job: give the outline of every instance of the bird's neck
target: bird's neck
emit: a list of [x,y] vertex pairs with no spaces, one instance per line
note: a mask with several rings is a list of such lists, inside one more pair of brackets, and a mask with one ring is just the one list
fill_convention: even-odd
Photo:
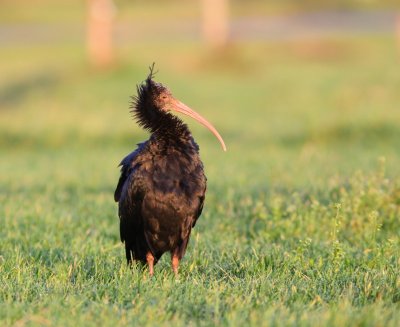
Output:
[[135,115],[138,123],[141,126],[152,134],[152,139],[156,139],[160,145],[184,144],[187,143],[191,144],[193,140],[190,131],[185,123],[179,118],[168,112],[155,109],[151,110],[136,110]]
[[153,138],[157,139],[160,145],[181,145],[191,143],[193,139],[191,135],[190,131],[188,127],[182,120],[175,116],[169,113],[162,113],[163,117],[158,121],[159,125],[153,125],[157,128],[151,130]]
[[161,154],[169,153],[172,148],[175,151],[181,152],[187,155],[198,155],[199,151],[199,147],[193,138],[189,131],[188,134],[182,135],[179,137],[174,136],[176,135],[168,136],[165,134],[161,134],[155,133],[151,135],[150,139],[150,143],[154,153]]

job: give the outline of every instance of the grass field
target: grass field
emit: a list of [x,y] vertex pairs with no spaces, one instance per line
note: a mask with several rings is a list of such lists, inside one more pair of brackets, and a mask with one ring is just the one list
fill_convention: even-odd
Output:
[[[398,71],[400,56],[393,39],[387,35],[284,43],[237,43],[223,53],[213,54],[192,43],[159,44],[130,45],[119,49],[120,65],[105,72],[96,72],[86,67],[84,51],[78,43],[1,49],[0,71],[3,78],[0,82],[0,324],[4,326],[111,326],[136,323],[141,325],[322,326],[397,326],[400,319],[400,78]],[[156,267],[153,279],[139,268],[127,269],[119,237],[117,209],[112,197],[119,173],[117,166],[121,158],[147,137],[132,121],[128,112],[129,96],[135,93],[135,85],[146,77],[148,64],[157,61],[157,79],[169,86],[176,96],[201,113],[218,128],[227,143],[228,153],[222,153],[218,143],[207,130],[187,120],[200,147],[208,179],[208,190],[204,212],[195,229],[177,280],[172,273],[166,255]]]

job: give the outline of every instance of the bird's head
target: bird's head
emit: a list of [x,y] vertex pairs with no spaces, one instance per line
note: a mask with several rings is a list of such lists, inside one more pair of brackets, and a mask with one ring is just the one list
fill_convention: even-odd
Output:
[[[150,73],[144,83],[138,86],[138,95],[135,99],[134,111],[140,109],[146,108],[154,114],[157,115],[157,111],[167,113],[174,111],[191,117],[209,129],[214,134],[221,144],[224,151],[226,151],[226,146],[221,136],[211,123],[209,123],[206,119],[189,107],[174,97],[168,88],[161,84],[153,81],[154,73],[153,74],[154,64],[150,69]],[[143,125],[147,124],[139,121]]]

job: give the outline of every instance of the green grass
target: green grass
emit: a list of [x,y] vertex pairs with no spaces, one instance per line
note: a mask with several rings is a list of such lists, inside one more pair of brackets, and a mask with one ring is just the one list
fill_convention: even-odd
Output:
[[[0,84],[0,325],[114,326],[136,323],[140,325],[185,325],[368,326],[396,326],[400,318],[400,101],[399,54],[391,37],[371,37],[268,44],[238,43],[220,54],[210,53],[195,44],[181,44],[173,40],[168,44],[150,43],[126,46],[119,49],[120,65],[103,73],[86,68],[84,53],[79,44],[50,45],[41,48],[27,45],[20,48],[2,48],[0,70],[2,78]],[[204,212],[195,229],[177,280],[173,275],[166,255],[157,266],[154,279],[138,267],[130,270],[125,265],[123,245],[119,242],[117,208],[112,198],[119,172],[117,166],[121,158],[147,137],[131,120],[128,111],[129,96],[135,92],[135,84],[144,79],[149,63],[157,61],[157,79],[169,86],[177,97],[200,112],[218,127],[227,144],[228,153],[222,152],[217,141],[204,128],[188,121],[201,150],[209,182]]]

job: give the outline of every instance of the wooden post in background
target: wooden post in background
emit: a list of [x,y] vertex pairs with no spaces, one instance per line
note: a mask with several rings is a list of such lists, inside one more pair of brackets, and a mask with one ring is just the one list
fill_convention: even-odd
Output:
[[116,10],[116,8],[112,0],[88,0],[88,14],[87,37],[87,47],[90,63],[97,68],[103,68],[111,65],[114,61],[113,42],[113,22]]
[[214,48],[221,48],[225,46],[228,42],[229,32],[229,0],[202,0],[203,14],[202,29],[203,37],[207,45],[208,45]]

